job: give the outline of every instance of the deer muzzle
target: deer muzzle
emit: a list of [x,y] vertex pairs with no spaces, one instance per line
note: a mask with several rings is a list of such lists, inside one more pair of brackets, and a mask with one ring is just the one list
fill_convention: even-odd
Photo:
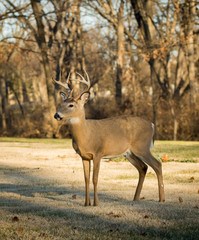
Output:
[[59,112],[55,113],[54,118],[59,121],[63,119],[63,117],[59,115],[61,114],[57,113]]

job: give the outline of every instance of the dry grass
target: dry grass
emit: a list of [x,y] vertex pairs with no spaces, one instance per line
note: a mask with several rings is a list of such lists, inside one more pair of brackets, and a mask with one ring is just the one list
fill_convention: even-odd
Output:
[[[114,162],[102,161],[99,180],[99,195],[100,205],[96,207],[84,207],[84,180],[81,160],[70,147],[70,141],[66,140],[45,142],[41,140],[31,141],[0,141],[0,239],[24,239],[28,240],[39,239],[86,239],[132,239],[198,239],[199,233],[199,163],[191,163],[171,162],[163,163],[163,167],[165,183],[166,203],[158,203],[157,181],[153,170],[149,168],[142,192],[142,200],[138,202],[132,202],[138,175],[136,169],[127,162]],[[155,150],[156,152],[164,146],[164,142],[159,142]],[[63,149],[65,144],[67,148]]]

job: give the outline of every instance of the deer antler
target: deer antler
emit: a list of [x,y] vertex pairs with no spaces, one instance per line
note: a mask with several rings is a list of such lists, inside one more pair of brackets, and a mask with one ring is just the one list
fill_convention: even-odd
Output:
[[69,82],[70,74],[69,72],[67,79],[66,78],[66,83],[64,83],[60,81],[55,80],[52,76],[53,83],[54,82],[59,85],[65,88],[69,93],[68,97],[66,98],[71,98],[72,96],[73,88],[72,90],[69,86]]
[[87,72],[84,70],[85,74],[86,74],[87,80],[83,77],[80,73],[76,72],[81,78],[82,79],[69,79],[72,81],[77,81],[86,85],[88,87],[76,97],[75,100],[78,100],[84,93],[89,92],[90,86],[90,80]]

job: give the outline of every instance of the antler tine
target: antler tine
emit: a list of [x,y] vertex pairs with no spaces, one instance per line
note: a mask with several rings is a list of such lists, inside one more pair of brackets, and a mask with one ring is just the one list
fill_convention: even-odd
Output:
[[63,87],[68,90],[69,88],[68,83],[63,83],[60,81],[55,80],[52,76],[53,83],[54,82],[59,85]]
[[71,75],[70,71],[67,77],[66,81],[67,85],[69,83],[70,73]]
[[[77,74],[82,78],[80,79],[69,79],[72,81],[77,81],[83,83],[87,85],[88,89],[90,88],[90,81],[88,77],[88,82],[80,73],[76,72],[76,74]],[[88,76],[88,75],[86,72],[87,76]]]
[[73,88],[72,90],[69,86],[70,74],[71,74],[70,71],[67,77],[66,82],[66,83],[68,86],[68,88],[69,94],[67,98],[72,98]]
[[88,74],[84,68],[84,71],[87,77],[87,81],[89,84],[89,88],[90,86],[90,79]]
[[77,72],[75,73],[79,75],[81,79],[69,79],[72,81],[78,81],[79,82],[87,85],[87,88],[76,97],[75,100],[78,100],[82,95],[83,94],[86,92],[88,92],[90,87],[90,80],[87,72],[84,70],[85,74],[86,72],[87,80],[79,73]]
[[87,81],[80,73],[76,72],[76,74],[77,74],[82,78],[80,79],[69,79],[72,81],[77,81],[83,83],[87,85],[87,90],[89,90],[90,86],[90,80],[88,75],[86,71],[85,72],[87,77]]
[[67,98],[70,98],[72,95],[73,89],[70,88],[69,85],[70,71],[66,80],[66,83],[64,83],[60,81],[55,80],[52,76],[52,80],[57,84],[65,88],[69,93]]

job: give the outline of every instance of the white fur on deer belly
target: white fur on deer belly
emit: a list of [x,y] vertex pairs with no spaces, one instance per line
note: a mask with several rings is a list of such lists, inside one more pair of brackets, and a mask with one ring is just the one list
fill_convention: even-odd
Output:
[[79,118],[73,118],[69,119],[69,124],[75,124],[79,123],[80,119],[79,121]]
[[155,125],[152,123],[153,134],[150,147],[151,150],[154,146],[154,142],[153,137],[154,137]]
[[153,138],[151,141],[150,149],[152,149],[154,147]]
[[130,154],[131,154],[131,152],[128,148],[124,153],[117,155],[108,156],[104,156],[103,159],[111,159],[124,156],[125,157]]

